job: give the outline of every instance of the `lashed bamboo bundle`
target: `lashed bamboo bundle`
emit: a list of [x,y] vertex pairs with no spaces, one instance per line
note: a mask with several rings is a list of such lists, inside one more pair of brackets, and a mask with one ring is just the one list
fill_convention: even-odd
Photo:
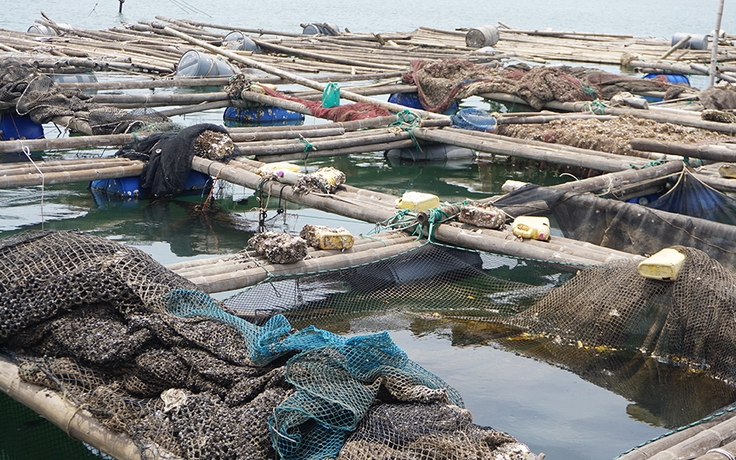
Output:
[[117,159],[113,159],[109,163],[102,158],[93,164],[80,168],[74,164],[68,168],[62,164],[55,164],[46,171],[44,163],[37,164],[41,172],[36,171],[35,168],[21,171],[11,170],[9,174],[4,174],[0,170],[0,188],[9,188],[36,185],[48,185],[77,182],[86,182],[99,179],[109,179],[140,175],[144,166],[143,162],[130,160],[126,162],[121,162]]
[[732,438],[736,424],[736,419],[732,410],[726,410],[686,428],[668,433],[667,435],[641,446],[636,447],[630,451],[618,457],[619,460],[665,460],[678,459],[711,460],[729,458],[725,453],[717,452],[719,448],[733,455],[736,451]]
[[[395,202],[397,197],[373,191],[367,191],[344,185],[334,194],[311,193],[305,194],[295,193],[290,185],[272,181],[265,181],[255,172],[264,163],[242,159],[228,165],[196,157],[193,161],[193,169],[213,175],[227,181],[253,189],[258,189],[291,202],[367,222],[378,223],[393,219],[396,215]],[[443,224],[436,227],[434,236],[437,240],[459,245],[463,247],[511,255],[563,262],[580,265],[598,264],[614,258],[629,258],[637,256],[606,248],[591,250],[581,249],[578,243],[558,237],[553,241],[543,242],[528,240],[520,241],[508,231],[481,229],[472,226]]]
[[166,267],[195,283],[198,288],[208,293],[224,292],[251,286],[274,276],[322,272],[364,264],[402,253],[420,246],[425,243],[402,233],[376,234],[369,237],[356,237],[354,246],[347,250],[309,250],[309,257],[293,264],[271,264],[263,256],[247,253],[241,253],[223,258],[205,259],[195,266],[185,266],[175,265]]

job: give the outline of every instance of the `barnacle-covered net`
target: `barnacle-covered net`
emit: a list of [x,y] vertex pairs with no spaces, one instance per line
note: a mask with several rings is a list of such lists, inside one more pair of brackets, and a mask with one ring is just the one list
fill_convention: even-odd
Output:
[[80,232],[23,232],[0,241],[0,346],[17,362],[21,379],[57,390],[72,407],[85,409],[110,430],[127,434],[140,449],[142,458],[269,458],[302,459],[349,458],[483,459],[488,458],[535,459],[527,447],[506,434],[474,424],[457,391],[409,359],[385,332],[347,337],[310,326],[296,330],[282,314],[273,315],[258,324],[244,320],[138,249]]
[[126,133],[157,125],[161,127],[173,125],[168,117],[151,109],[137,109],[128,111],[94,102],[95,98],[75,89],[62,88],[48,75],[43,73],[34,65],[15,58],[5,58],[0,63],[0,111],[16,112],[21,115],[28,115],[33,122],[41,124],[52,121],[57,117],[69,116],[88,122],[93,134],[105,134]]

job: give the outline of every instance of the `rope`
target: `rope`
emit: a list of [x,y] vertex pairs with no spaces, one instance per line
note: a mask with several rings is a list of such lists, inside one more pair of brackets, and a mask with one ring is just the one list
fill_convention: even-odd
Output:
[[584,112],[589,112],[593,113],[597,115],[604,115],[607,105],[603,103],[598,100],[586,103],[584,107]]
[[311,143],[302,136],[300,134],[300,138],[298,142],[305,144],[305,148],[303,149],[303,153],[307,153],[307,155],[310,150],[317,150]]
[[706,456],[709,453],[717,453],[722,455],[728,460],[736,460],[736,458],[729,452],[723,449],[719,448],[714,448],[709,450],[706,452]]
[[40,205],[42,225],[42,231],[44,228],[45,221],[44,216],[44,208],[43,210],[44,202],[45,178],[44,174],[32,159],[30,149],[26,146],[22,146],[22,150],[25,155],[29,160],[41,176],[42,181],[41,188],[41,200]]
[[419,150],[422,150],[414,134],[414,130],[420,126],[421,122],[421,118],[414,113],[407,109],[406,109],[396,114],[397,120],[388,126],[397,126],[409,134],[412,141],[412,145]]

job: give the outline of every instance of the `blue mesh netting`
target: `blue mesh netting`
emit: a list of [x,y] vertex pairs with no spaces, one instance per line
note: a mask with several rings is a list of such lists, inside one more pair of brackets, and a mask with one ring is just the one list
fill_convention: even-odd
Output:
[[422,401],[441,400],[463,407],[463,402],[459,394],[439,378],[412,361],[392,340],[387,332],[348,338],[310,326],[294,332],[289,322],[283,315],[273,315],[263,327],[255,325],[223,310],[207,295],[201,292],[179,288],[172,290],[167,297],[167,311],[185,318],[203,316],[225,323],[238,330],[246,342],[251,362],[262,366],[289,352],[299,352],[287,362],[286,379],[297,391],[278,406],[268,421],[274,448],[283,459],[313,460],[334,457],[341,449],[348,434],[355,429],[374,401],[381,387],[385,388],[397,399],[407,401]]

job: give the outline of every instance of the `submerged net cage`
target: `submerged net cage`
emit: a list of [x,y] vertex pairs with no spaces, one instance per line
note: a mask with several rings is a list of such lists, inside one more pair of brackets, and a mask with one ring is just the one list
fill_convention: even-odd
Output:
[[0,342],[4,357],[16,363],[21,380],[56,391],[75,410],[85,410],[111,432],[126,434],[138,448],[142,458],[355,459],[382,458],[443,459],[534,459],[528,448],[508,434],[474,424],[457,391],[412,361],[384,332],[347,337],[309,325],[296,329],[283,314],[271,314],[255,322],[197,290],[194,284],[166,269],[140,250],[84,233],[44,231],[20,233],[0,241]]

